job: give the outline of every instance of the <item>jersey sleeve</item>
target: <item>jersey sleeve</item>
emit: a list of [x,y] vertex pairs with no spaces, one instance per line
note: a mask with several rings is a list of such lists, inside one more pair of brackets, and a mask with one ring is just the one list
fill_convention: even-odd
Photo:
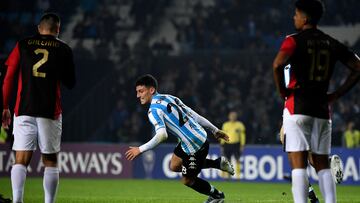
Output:
[[151,140],[144,144],[139,147],[140,152],[142,153],[149,150],[154,148],[162,142],[167,139],[168,136],[165,128],[160,128],[156,133],[154,137]]
[[207,119],[200,115],[189,107],[185,106],[187,105],[182,104],[182,108],[186,109],[188,115],[191,117],[199,124],[203,127],[211,131],[212,134],[216,134],[215,133],[220,130],[219,129],[209,121]]
[[164,112],[160,109],[155,108],[151,108],[148,113],[148,116],[149,120],[154,127],[156,133],[162,128],[166,128],[164,121]]
[[292,55],[296,47],[296,43],[294,38],[291,36],[287,36],[283,42],[280,48],[280,51],[282,51],[286,53],[290,56]]
[[5,64],[7,67],[6,73],[3,84],[3,107],[4,109],[8,109],[9,107],[9,101],[11,94],[11,93],[13,86],[15,76],[19,68],[20,54],[18,42],[10,54]]
[[5,65],[10,66],[17,67],[19,63],[20,59],[19,43],[16,43],[15,47],[14,48],[10,54],[8,58],[5,63]]

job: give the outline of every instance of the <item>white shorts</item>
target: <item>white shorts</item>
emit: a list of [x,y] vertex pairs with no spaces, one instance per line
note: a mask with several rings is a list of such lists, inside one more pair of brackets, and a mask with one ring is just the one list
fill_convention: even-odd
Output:
[[305,115],[301,115],[297,114],[291,115],[285,107],[283,114],[283,124],[285,135],[286,133],[285,148],[286,152],[310,151],[313,153],[321,155],[329,155],[331,147],[331,140],[332,124],[331,120],[317,118]]
[[41,153],[45,154],[49,154],[56,153],[60,151],[61,136],[62,130],[62,118],[61,114],[57,120],[55,120],[46,118],[26,116],[20,116],[16,117],[14,114],[14,128],[13,126],[14,141],[12,149],[16,151],[35,151],[38,143]]

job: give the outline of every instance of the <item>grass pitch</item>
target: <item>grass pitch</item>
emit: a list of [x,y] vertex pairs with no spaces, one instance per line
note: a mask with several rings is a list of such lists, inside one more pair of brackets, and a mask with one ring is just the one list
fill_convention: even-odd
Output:
[[[126,203],[200,203],[207,199],[207,197],[198,193],[187,187],[182,185],[180,181],[168,180],[151,180],[121,179],[117,180],[101,179],[69,179],[61,178],[57,199],[57,203],[81,203],[85,202],[90,203],[113,203],[117,202]],[[291,185],[284,183],[256,183],[232,181],[215,182],[211,181],[213,185],[225,192],[226,198],[226,203],[240,202],[241,203],[266,203],[273,202],[279,203],[292,202],[291,189]],[[24,201],[27,203],[36,203],[43,202],[42,178],[27,178]],[[337,190],[338,203],[360,203],[360,186],[352,186],[338,185]],[[7,197],[11,197],[11,184],[9,178],[0,178],[0,193]],[[320,196],[319,188],[315,186],[316,195]],[[319,201],[324,202],[321,196]]]

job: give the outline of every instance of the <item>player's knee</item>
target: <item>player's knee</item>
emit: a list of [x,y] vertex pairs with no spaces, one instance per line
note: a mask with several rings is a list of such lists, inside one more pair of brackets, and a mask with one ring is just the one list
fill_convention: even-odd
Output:
[[318,173],[320,171],[324,169],[329,169],[330,168],[328,164],[314,164],[314,166],[312,167],[314,167],[316,172]]
[[16,151],[15,160],[15,164],[19,164],[23,165],[27,167],[29,164],[31,160],[32,156],[32,151]]
[[181,164],[180,166],[177,164],[170,163],[170,170],[174,172],[181,172]]
[[316,172],[318,172],[324,169],[326,169],[330,168],[329,159],[328,160],[328,155],[322,155],[312,154],[312,160],[314,169],[315,167]]
[[42,160],[45,167],[57,167],[57,154],[42,154]]
[[191,177],[182,177],[182,179],[181,180],[184,185],[189,186],[189,187],[193,185],[195,181],[195,179]]
[[30,161],[27,161],[23,159],[19,159],[15,161],[14,164],[17,164],[22,165],[26,167],[28,167],[28,166],[30,163]]

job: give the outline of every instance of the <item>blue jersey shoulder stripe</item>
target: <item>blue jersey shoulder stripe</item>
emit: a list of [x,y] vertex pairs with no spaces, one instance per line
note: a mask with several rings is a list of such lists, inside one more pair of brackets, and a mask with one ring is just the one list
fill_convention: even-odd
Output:
[[[150,115],[148,116],[153,116],[156,121],[156,123],[153,123],[153,124],[155,128],[155,130],[157,130],[161,127],[165,127],[165,123],[164,122],[158,114],[157,109],[152,109]],[[156,126],[157,125],[159,126]]]
[[157,109],[164,110],[166,107],[164,105],[158,104],[151,104],[150,106],[150,110],[153,109]]
[[175,103],[175,97],[173,98],[172,96],[168,95],[167,96],[163,96],[162,100],[168,103]]

